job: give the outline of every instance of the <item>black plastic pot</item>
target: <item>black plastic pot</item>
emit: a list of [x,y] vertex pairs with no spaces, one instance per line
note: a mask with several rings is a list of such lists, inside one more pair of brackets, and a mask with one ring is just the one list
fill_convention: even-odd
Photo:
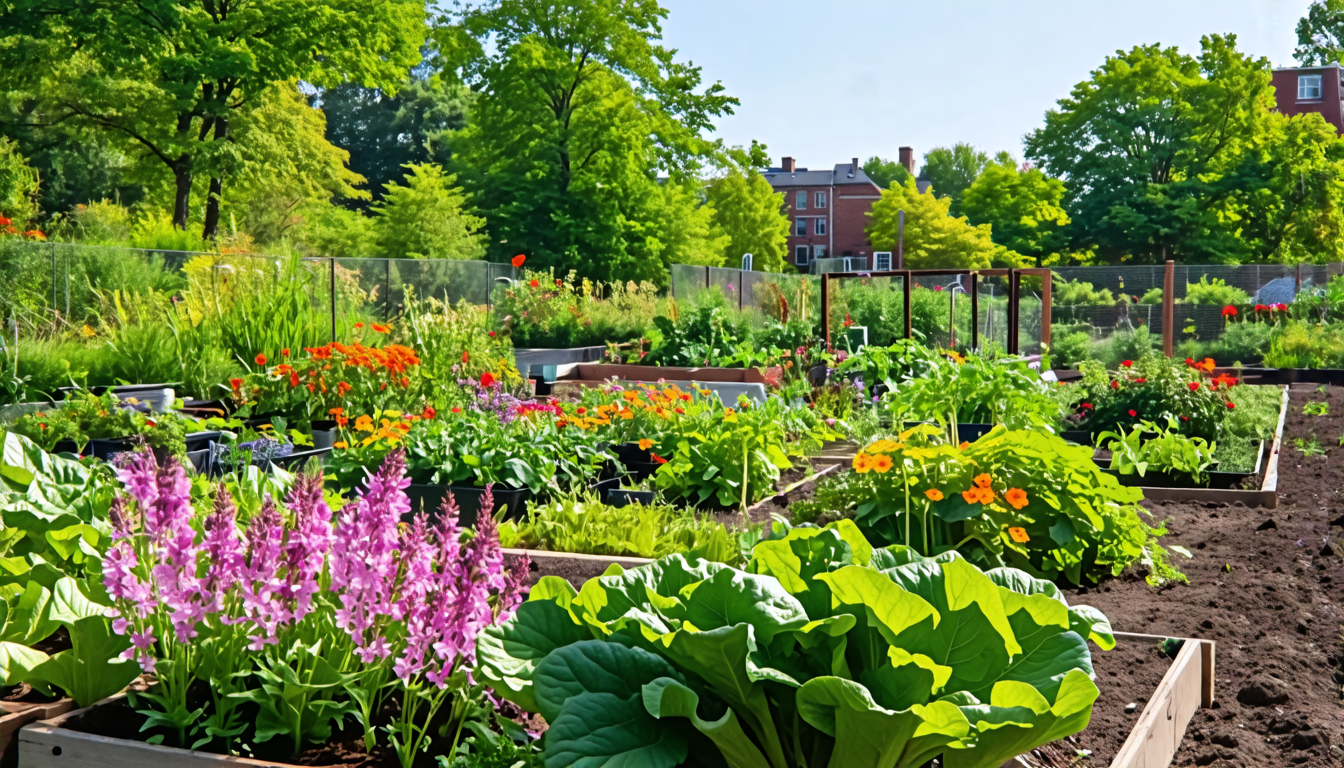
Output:
[[[81,455],[85,452],[74,440],[68,439],[62,439],[55,444],[51,452],[54,453],[67,453],[77,455]],[[82,447],[87,451],[87,446]]]
[[[451,491],[459,510],[458,524],[463,527],[475,526],[484,488],[471,486],[419,485],[413,484],[406,489],[412,508],[411,516],[421,511],[429,512],[431,519],[437,518],[440,506],[446,492]],[[497,487],[493,489],[495,511],[507,504],[506,519],[515,520],[525,518],[528,502],[531,497],[531,489],[504,489]]]
[[632,462],[625,464],[629,478],[636,482],[642,481],[654,475],[662,464],[655,462]]
[[634,504],[639,504],[647,506],[654,503],[655,491],[648,491],[621,489],[619,487],[608,492],[606,502],[609,506],[619,508]]
[[599,500],[605,503],[609,503],[608,499],[611,492],[619,488],[623,478],[619,477],[610,477],[612,478],[603,479],[593,483],[589,486],[590,490],[596,495]]
[[186,452],[191,453],[209,449],[210,442],[219,442],[222,437],[222,433],[217,431],[207,431],[205,432],[190,433],[185,436]]
[[625,443],[613,447],[620,463],[628,465],[634,463],[652,463],[653,459],[650,451],[640,449],[637,443]]
[[1248,471],[1210,471],[1209,488],[1230,489],[1239,487],[1243,482],[1260,474],[1263,463],[1265,447],[1264,441],[1257,441],[1256,460],[1254,467]]
[[964,442],[974,442],[989,433],[995,425],[984,423],[958,423],[957,430],[959,439]]
[[331,449],[338,438],[339,432],[335,421],[327,420],[321,421],[314,421],[311,426],[311,435],[313,439],[315,449]]
[[270,464],[287,471],[293,471],[302,469],[309,459],[316,459],[321,460],[331,453],[332,448],[328,447],[301,451],[295,451],[286,456],[270,459]]

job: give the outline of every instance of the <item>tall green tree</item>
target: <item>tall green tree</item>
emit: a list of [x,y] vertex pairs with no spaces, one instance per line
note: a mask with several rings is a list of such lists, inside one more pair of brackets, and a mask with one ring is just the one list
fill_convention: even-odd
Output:
[[991,162],[962,195],[961,210],[972,225],[990,225],[992,241],[1008,249],[1040,261],[1045,257],[1063,250],[1065,243],[1063,228],[1070,220],[1062,204],[1066,185],[1060,180],[1046,176],[1041,170],[1031,167],[1020,168],[1009,156],[1007,162]]
[[872,156],[862,165],[862,169],[879,188],[886,189],[890,187],[893,182],[903,186],[905,181],[912,176],[905,167],[898,162],[876,156]]
[[243,160],[231,128],[236,116],[260,100],[275,83],[302,80],[322,88],[350,81],[394,90],[419,58],[426,33],[424,0],[155,0],[135,3],[118,0],[6,0],[0,6],[0,91],[41,106],[34,116],[43,125],[72,123],[126,137],[171,172],[175,189],[172,221],[180,228],[188,224],[193,180],[200,174],[210,178],[203,228],[206,237],[217,233],[224,180],[236,174]]
[[0,217],[11,220],[7,227],[0,227],[0,235],[9,227],[13,227],[15,231],[21,230],[28,221],[34,218],[37,212],[36,200],[39,189],[39,177],[19,152],[16,143],[0,135]]
[[786,264],[789,220],[784,211],[784,193],[775,191],[768,181],[758,172],[734,169],[711,181],[707,189],[707,198],[712,209],[714,230],[727,238],[720,253],[720,264],[737,265],[745,252],[753,254],[753,269],[758,271],[781,272]]
[[[1322,119],[1314,114],[1290,119],[1275,112],[1268,61],[1238,53],[1233,36],[1204,38],[1198,59],[1157,45],[1137,47],[1109,58],[1046,116],[1045,125],[1026,137],[1027,155],[1049,174],[1066,180],[1071,247],[1080,251],[1094,246],[1102,260],[1153,263],[1169,258],[1195,263],[1232,263],[1272,259],[1300,249],[1295,239],[1309,234],[1299,227],[1269,229],[1271,221],[1323,220],[1322,232],[1334,228],[1340,212],[1326,204],[1340,175],[1335,135],[1305,125]],[[1297,191],[1282,197],[1266,193],[1271,187],[1288,191],[1295,183]],[[1311,174],[1298,173],[1306,159],[1314,157]],[[1293,141],[1312,141],[1314,148],[1294,147]]]
[[[349,153],[349,169],[364,177],[374,200],[380,199],[387,183],[401,179],[406,164],[417,163],[446,164],[450,158],[449,141],[451,134],[466,127],[471,91],[459,83],[446,82],[436,75],[426,77],[417,72],[395,94],[353,83],[347,83],[322,92],[316,102],[326,116],[328,140]],[[342,198],[341,204],[356,210],[366,210],[370,203],[368,198]]]
[[933,269],[942,268],[963,269],[986,268],[996,264],[1016,264],[1020,257],[993,243],[989,225],[972,226],[965,217],[950,215],[951,198],[934,196],[931,189],[919,193],[917,181],[911,177],[903,184],[885,189],[871,209],[867,236],[876,250],[897,251],[899,212],[905,211],[903,250],[905,267],[913,269]]
[[937,147],[925,154],[924,163],[920,171],[920,177],[928,180],[935,194],[952,199],[952,213],[959,213],[959,205],[962,194],[974,181],[990,162],[990,156],[967,143],[956,143],[951,148]]
[[648,226],[664,213],[659,171],[678,184],[692,177],[723,148],[704,138],[718,116],[729,114],[736,100],[724,95],[720,84],[703,85],[699,67],[675,60],[675,52],[661,46],[661,24],[668,11],[650,0],[498,0],[470,8],[461,16],[452,57],[461,63],[461,75],[476,91],[471,124],[455,143],[454,165],[489,222],[491,258],[503,259],[522,252],[539,268],[573,269],[590,278],[667,281],[667,265]]
[[481,230],[486,220],[466,212],[467,201],[454,176],[445,174],[441,167],[431,164],[410,164],[404,178],[406,184],[388,183],[382,200],[373,206],[375,217],[374,231],[378,248],[384,258],[478,259],[484,255]]
[[1308,9],[1307,15],[1300,20],[1296,28],[1298,46],[1293,54],[1302,66],[1324,65],[1340,60],[1344,51],[1344,0],[1315,0]]

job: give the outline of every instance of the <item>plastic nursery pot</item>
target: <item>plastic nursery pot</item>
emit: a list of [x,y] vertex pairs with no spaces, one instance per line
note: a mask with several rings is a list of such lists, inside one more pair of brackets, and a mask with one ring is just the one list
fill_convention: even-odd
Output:
[[327,420],[322,421],[313,421],[311,427],[311,435],[313,439],[315,449],[329,449],[333,448],[338,436],[337,425],[335,421]]
[[[421,511],[427,512],[432,520],[438,516],[441,503],[447,491],[451,491],[459,510],[458,524],[463,527],[470,527],[476,524],[481,499],[485,489],[481,487],[465,486],[421,485],[413,484],[406,489],[412,508],[411,516]],[[503,506],[507,505],[505,519],[514,520],[522,519],[526,514],[527,504],[531,497],[531,489],[506,489],[495,486],[493,494],[496,513]]]
[[619,461],[627,466],[633,463],[652,463],[653,461],[650,451],[640,449],[637,443],[624,443],[614,447],[614,449]]
[[994,426],[993,424],[981,423],[959,423],[957,427],[958,435],[959,439],[964,442],[974,442],[989,433]]
[[609,503],[610,494],[614,491],[619,489],[623,478],[619,477],[612,477],[597,481],[589,485],[589,489],[596,495],[598,499],[604,503]]
[[654,462],[630,462],[625,465],[630,479],[635,482],[642,481],[651,477],[656,473],[661,464]]
[[220,441],[222,437],[222,433],[217,431],[208,431],[187,434],[185,437],[185,450],[189,453],[195,452],[203,450],[208,450],[210,443]]
[[66,453],[73,454],[77,456],[82,455],[87,447],[78,445],[74,440],[68,439],[62,439],[55,444],[52,450],[53,453]]
[[269,462],[274,466],[287,471],[296,471],[302,469],[307,463],[309,459],[318,459],[320,463],[332,451],[331,447],[291,452],[288,456],[272,458]]
[[[110,462],[118,454],[136,450],[138,446],[138,439],[132,435],[118,438],[100,439],[91,439],[87,450],[93,457]],[[158,447],[150,447],[155,459],[160,465],[166,462],[170,454],[166,448]]]
[[639,504],[647,506],[652,505],[654,501],[655,491],[619,489],[619,487],[608,492],[606,503],[612,507],[619,508],[634,504]]
[[1260,475],[1264,458],[1265,442],[1261,440],[1256,440],[1256,460],[1252,469],[1247,471],[1209,471],[1209,487],[1219,489],[1232,489],[1241,487],[1243,482],[1250,478]]

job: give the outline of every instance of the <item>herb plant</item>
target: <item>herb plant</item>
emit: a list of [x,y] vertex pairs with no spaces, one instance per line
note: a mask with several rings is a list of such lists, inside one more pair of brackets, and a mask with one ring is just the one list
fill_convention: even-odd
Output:
[[1186,476],[1197,485],[1207,484],[1209,477],[1208,472],[1217,463],[1215,459],[1216,446],[1201,438],[1182,435],[1173,420],[1169,420],[1167,427],[1163,428],[1149,421],[1142,421],[1127,432],[1104,431],[1097,436],[1095,444],[1111,452],[1110,468],[1122,475],[1136,474],[1142,478],[1150,471]]

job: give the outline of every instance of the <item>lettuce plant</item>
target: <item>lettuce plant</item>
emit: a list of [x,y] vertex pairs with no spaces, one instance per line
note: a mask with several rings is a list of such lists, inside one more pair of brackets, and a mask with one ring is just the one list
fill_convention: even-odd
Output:
[[1114,646],[1108,622],[1095,608],[1068,606],[1055,586],[1008,567],[982,572],[953,552],[929,560],[902,546],[875,550],[848,520],[825,529],[801,528],[757,545],[745,570],[676,555],[628,571],[615,566],[577,591],[552,576],[542,579],[512,620],[486,630],[478,640],[479,673],[498,694],[547,719],[544,754],[546,768],[617,763],[662,768],[681,765],[692,751],[716,750],[731,768],[915,768],[940,755],[948,768],[989,768],[1032,748],[1084,729],[1096,696],[1087,639],[1106,649]]

